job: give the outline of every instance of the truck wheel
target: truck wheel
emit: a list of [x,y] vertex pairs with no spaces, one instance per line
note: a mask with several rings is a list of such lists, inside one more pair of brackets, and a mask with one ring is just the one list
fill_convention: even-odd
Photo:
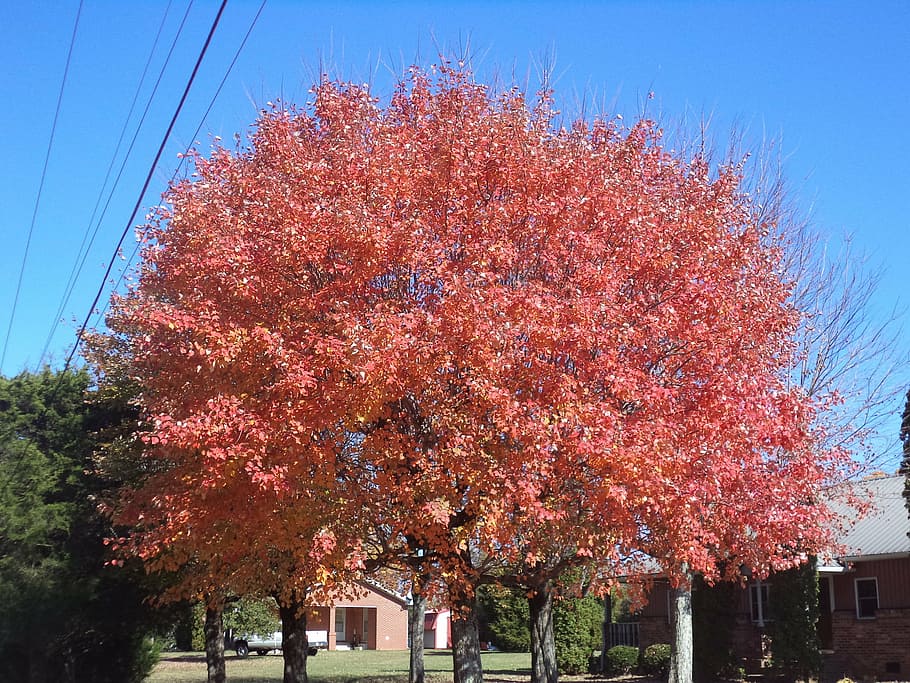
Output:
[[249,649],[247,643],[242,641],[235,644],[235,651],[237,655],[242,658],[247,657],[249,653]]
[[268,650],[267,650],[260,649],[256,651],[258,656],[263,656],[267,654],[268,654]]

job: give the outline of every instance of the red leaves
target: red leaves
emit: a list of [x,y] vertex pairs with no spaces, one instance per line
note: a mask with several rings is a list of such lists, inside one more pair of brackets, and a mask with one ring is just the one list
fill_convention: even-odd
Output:
[[[243,555],[252,566],[277,546],[294,559],[291,566],[324,574],[324,564],[357,550],[366,529],[390,529],[435,551],[437,563],[457,558],[467,543],[533,565],[566,545],[600,560],[634,549],[712,575],[717,559],[737,555],[759,567],[820,545],[818,488],[838,464],[837,455],[814,451],[811,404],[784,383],[795,317],[775,259],[738,188],[738,169],[711,170],[701,161],[681,161],[659,146],[660,132],[645,120],[626,130],[602,120],[555,130],[547,97],[529,109],[517,89],[496,97],[462,70],[443,68],[434,77],[415,70],[384,109],[363,88],[322,81],[309,108],[264,111],[247,150],[196,157],[197,180],[173,187],[151,230],[140,285],[115,305],[109,326],[130,340],[152,427],[146,441],[176,464],[174,473],[154,479],[181,515],[158,511],[163,532],[136,541],[151,556],[165,552],[176,531],[188,549],[211,559],[249,540],[224,530],[241,508],[268,530],[262,548]],[[459,576],[455,560],[444,575]]]

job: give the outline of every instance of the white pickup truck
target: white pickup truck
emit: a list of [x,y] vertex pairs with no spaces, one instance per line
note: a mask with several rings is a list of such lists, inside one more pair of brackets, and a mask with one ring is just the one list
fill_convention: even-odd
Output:
[[[253,634],[233,639],[233,648],[239,657],[246,657],[251,651],[263,656],[273,650],[282,650],[282,630],[264,635]],[[309,645],[308,656],[315,656],[319,649],[327,649],[327,630],[306,630]]]

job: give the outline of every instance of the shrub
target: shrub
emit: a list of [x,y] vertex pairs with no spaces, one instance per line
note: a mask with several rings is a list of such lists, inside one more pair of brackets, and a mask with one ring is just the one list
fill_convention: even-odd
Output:
[[603,604],[593,596],[582,598],[569,598],[557,601],[554,606],[554,632],[557,661],[560,672],[569,675],[577,675],[587,671],[591,654],[602,645],[602,636]]
[[606,657],[607,673],[614,675],[626,675],[632,672],[638,663],[639,655],[639,651],[637,647],[619,645],[611,648],[607,651]]
[[773,620],[768,622],[766,633],[769,639],[773,668],[792,681],[800,678],[806,680],[817,675],[821,668],[820,644],[816,624],[819,618],[818,595],[818,582],[814,562],[809,562],[799,567],[773,574],[769,580],[773,593]]
[[481,627],[484,632],[480,637],[492,640],[499,649],[508,652],[530,652],[530,635],[528,599],[521,591],[494,585],[484,585],[477,591],[483,617]]
[[734,670],[737,662],[734,652],[733,635],[741,590],[739,586],[732,582],[724,582],[708,586],[701,577],[695,577],[692,592],[693,634],[693,663],[695,680],[711,681],[723,678]]
[[647,675],[658,677],[663,677],[667,675],[669,671],[671,648],[670,644],[652,644],[643,651],[641,658],[641,668]]

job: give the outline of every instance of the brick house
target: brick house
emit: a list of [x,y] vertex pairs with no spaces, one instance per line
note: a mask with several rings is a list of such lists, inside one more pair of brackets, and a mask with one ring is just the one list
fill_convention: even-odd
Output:
[[358,646],[373,650],[397,650],[408,649],[408,600],[394,592],[373,583],[364,582],[357,585],[357,597],[338,597],[332,606],[314,607],[309,611],[307,629],[314,632],[326,631],[328,650],[347,649]]
[[[855,677],[875,677],[879,680],[910,680],[910,521],[903,497],[904,476],[875,477],[858,483],[857,494],[871,499],[873,511],[850,526],[837,541],[846,549],[843,555],[818,567],[819,606],[820,616],[817,626],[823,657],[823,678],[835,679],[847,673]],[[774,614],[774,591],[767,582],[753,581],[738,595],[732,636],[736,654],[744,663],[754,665],[761,660],[764,627]],[[667,583],[658,579],[650,591],[648,603],[637,616],[637,643],[642,649],[653,643],[671,643],[669,616],[669,593]]]

